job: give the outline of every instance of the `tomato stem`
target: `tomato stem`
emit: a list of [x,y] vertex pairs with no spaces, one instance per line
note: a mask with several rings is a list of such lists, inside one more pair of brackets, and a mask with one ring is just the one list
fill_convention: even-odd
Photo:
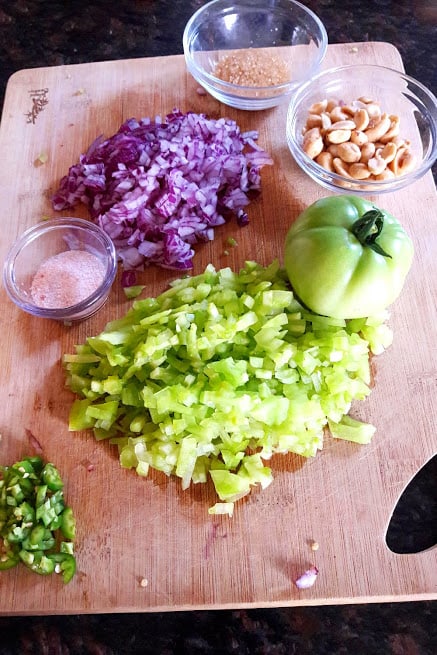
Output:
[[383,213],[379,209],[375,208],[368,211],[352,225],[352,231],[355,236],[363,246],[369,247],[377,253],[385,257],[391,257],[376,241],[383,229],[384,217]]

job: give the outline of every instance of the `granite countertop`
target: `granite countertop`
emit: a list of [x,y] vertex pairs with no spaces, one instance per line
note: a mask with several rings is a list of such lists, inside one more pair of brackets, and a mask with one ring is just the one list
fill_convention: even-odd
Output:
[[[138,614],[0,618],[0,655],[63,655],[174,654],[237,653],[243,655],[265,655],[313,654],[340,655],[354,652],[358,655],[430,655],[437,652],[437,601],[340,606]],[[13,0],[0,0],[0,107],[3,102],[7,80],[15,71],[26,68],[138,57],[182,54],[182,29],[191,14],[206,2],[199,0],[122,0],[112,3],[102,0]],[[330,0],[311,0],[303,3],[317,13],[327,28],[330,43],[365,41],[386,41],[396,46],[401,54],[406,72],[437,93],[437,1],[429,0],[413,3],[408,0],[345,0],[341,3]],[[436,456],[425,468],[423,474],[401,503],[392,521],[389,537],[397,552],[412,552],[433,546],[437,541],[437,460]]]

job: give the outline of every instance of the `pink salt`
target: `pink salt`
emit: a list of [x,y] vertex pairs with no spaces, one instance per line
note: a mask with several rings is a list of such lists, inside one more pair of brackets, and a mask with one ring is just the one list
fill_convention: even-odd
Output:
[[101,285],[105,276],[105,267],[98,257],[89,252],[82,250],[69,250],[50,257],[42,262],[33,279],[31,287],[31,294],[33,302],[39,307],[56,309],[72,306],[86,299]]

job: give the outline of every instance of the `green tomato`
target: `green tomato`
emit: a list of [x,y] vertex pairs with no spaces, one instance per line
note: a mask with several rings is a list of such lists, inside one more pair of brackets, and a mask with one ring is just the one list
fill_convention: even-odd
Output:
[[352,195],[341,195],[324,198],[315,202],[303,211],[289,230],[285,244],[285,269],[297,298],[313,312],[330,317],[347,319],[371,316],[380,313],[396,300],[402,289],[412,262],[414,252],[412,242],[400,224],[391,214],[374,206],[371,202]]

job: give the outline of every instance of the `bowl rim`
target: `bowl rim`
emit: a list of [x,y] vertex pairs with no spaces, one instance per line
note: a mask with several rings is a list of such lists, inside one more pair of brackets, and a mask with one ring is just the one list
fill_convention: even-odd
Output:
[[[286,135],[289,148],[297,163],[302,166],[308,175],[310,169],[319,183],[328,188],[350,192],[365,194],[388,192],[398,190],[419,179],[428,172],[437,160],[437,98],[433,92],[417,79],[400,70],[377,64],[366,64],[349,64],[338,67],[331,67],[321,71],[315,76],[300,86],[292,97],[288,106],[286,124]],[[296,137],[295,129],[291,129],[295,122],[296,111],[309,90],[321,80],[336,75],[340,77],[342,73],[360,70],[376,71],[405,80],[409,85],[413,85],[424,94],[429,104],[426,108],[426,113],[432,139],[432,147],[416,168],[406,174],[390,180],[356,180],[347,178],[333,171],[329,171],[306,155]],[[345,181],[351,186],[345,187]]]
[[[76,315],[81,319],[86,318],[94,312],[87,313],[99,299],[105,299],[113,283],[117,272],[118,257],[114,243],[102,228],[89,220],[76,217],[61,217],[42,220],[27,228],[16,240],[10,248],[5,258],[3,266],[3,285],[9,297],[19,308],[33,316],[58,320],[74,320]],[[31,302],[27,301],[17,292],[17,288],[14,282],[14,266],[15,260],[25,246],[35,241],[40,236],[49,232],[66,229],[64,228],[76,228],[93,233],[102,243],[108,256],[108,260],[103,281],[88,297],[75,304],[60,308],[50,308],[40,307]]]
[[[219,5],[224,2],[228,2],[228,0],[213,0],[200,7],[190,18],[184,28],[182,40],[184,53],[189,71],[195,77],[194,72],[202,80],[213,86],[219,85],[229,92],[236,91],[250,91],[254,92],[265,91],[272,91],[276,97],[279,91],[287,92],[303,84],[302,79],[293,79],[287,82],[275,85],[260,86],[248,85],[238,85],[220,78],[198,67],[192,56],[190,47],[191,41],[191,34],[195,21],[214,5]],[[326,28],[324,24],[315,12],[297,0],[287,0],[291,5],[295,5],[314,21],[320,31],[321,39],[317,52],[317,56],[311,67],[310,75],[313,75],[319,68],[326,55],[328,44],[328,36]],[[261,6],[258,8],[268,13],[272,11],[273,7]],[[238,5],[235,5],[235,10],[238,11]]]

